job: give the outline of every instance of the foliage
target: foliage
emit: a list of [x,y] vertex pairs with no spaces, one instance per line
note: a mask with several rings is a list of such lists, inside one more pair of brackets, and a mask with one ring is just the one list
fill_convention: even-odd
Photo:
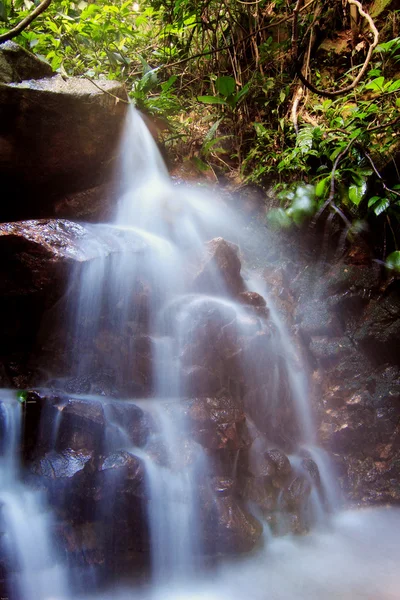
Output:
[[[274,183],[282,207],[270,215],[270,221],[281,226],[298,225],[327,211],[350,227],[351,223],[367,219],[376,227],[383,227],[389,238],[384,245],[387,253],[398,251],[397,233],[400,211],[399,182],[387,180],[391,157],[400,152],[399,136],[400,82],[398,68],[400,60],[399,11],[390,11],[390,1],[371,6],[380,35],[366,74],[355,89],[331,99],[324,99],[305,90],[296,75],[299,69],[321,89],[342,90],[351,84],[364,61],[371,37],[365,20],[353,21],[349,7],[330,0],[298,3],[294,20],[294,5],[282,1],[245,3],[229,0],[222,4],[216,0],[156,0],[128,2],[121,0],[53,0],[49,8],[16,40],[46,60],[64,76],[77,75],[92,78],[110,78],[124,81],[134,103],[146,113],[167,115],[170,121],[168,144],[170,149],[194,157],[201,168],[210,167],[215,173],[226,172],[267,187]],[[31,11],[34,5],[31,0],[0,0],[0,33],[12,27]]]

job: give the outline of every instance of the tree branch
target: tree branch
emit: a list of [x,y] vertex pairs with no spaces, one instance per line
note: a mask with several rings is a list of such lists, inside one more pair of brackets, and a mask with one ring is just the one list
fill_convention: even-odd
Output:
[[[174,67],[188,62],[195,59],[215,54],[225,50],[231,49],[236,46],[246,41],[261,32],[280,25],[291,20],[293,17],[293,13],[277,21],[269,23],[269,24],[254,30],[253,32],[243,37],[236,43],[227,44],[208,51],[201,52],[188,57],[184,58],[172,63],[167,63],[155,68],[154,71],[158,71],[162,69]],[[299,9],[299,13],[304,11],[317,0],[308,0],[310,1]],[[132,72],[128,75],[131,77],[141,75],[142,71]]]
[[[364,75],[368,67],[373,51],[378,44],[379,38],[379,33],[370,15],[363,10],[361,3],[357,0],[348,0],[349,5],[354,5],[358,8],[359,14],[367,20],[374,37],[373,41],[370,43],[365,61],[358,75],[350,85],[340,90],[330,91],[321,90],[317,88],[310,82],[306,78],[301,71],[301,68],[298,60],[296,63],[296,71],[299,78],[306,87],[311,91],[322,97],[333,98],[347,93],[356,87]],[[294,13],[294,18],[297,19],[297,13]]]
[[25,29],[42,13],[47,9],[50,4],[52,0],[43,0],[30,14],[17,25],[12,29],[5,33],[0,36],[0,44],[1,44],[12,39],[21,33]]

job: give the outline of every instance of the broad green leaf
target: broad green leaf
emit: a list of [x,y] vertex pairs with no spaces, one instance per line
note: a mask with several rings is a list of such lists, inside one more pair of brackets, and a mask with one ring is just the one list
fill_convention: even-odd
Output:
[[394,251],[387,257],[386,262],[386,267],[391,270],[396,270],[394,271],[400,272],[400,251]]
[[374,204],[383,199],[379,196],[372,196],[368,201],[368,208],[372,207]]
[[365,89],[369,89],[373,91],[382,91],[384,86],[385,79],[383,76],[376,78],[368,83],[366,84]]
[[315,192],[316,196],[320,198],[324,196],[326,191],[328,188],[331,180],[331,176],[329,176],[324,178],[318,182],[315,188]]
[[217,90],[222,96],[226,97],[230,96],[234,93],[236,85],[234,78],[229,76],[221,76],[216,79],[215,84]]
[[389,86],[387,91],[390,92],[392,92],[400,89],[400,79],[399,79],[395,81]]
[[349,198],[354,205],[358,206],[361,201],[363,197],[364,190],[364,186],[360,185],[350,185],[349,190]]
[[375,204],[373,209],[376,216],[378,216],[385,211],[386,211],[390,204],[390,201],[386,198],[382,198]]
[[226,101],[224,99],[217,96],[198,96],[197,99],[199,102],[207,104],[212,104],[227,105]]

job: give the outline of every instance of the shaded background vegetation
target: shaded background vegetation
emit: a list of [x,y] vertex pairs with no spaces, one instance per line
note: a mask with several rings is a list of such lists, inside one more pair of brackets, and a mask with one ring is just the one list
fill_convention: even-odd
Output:
[[[365,5],[353,0],[343,3],[336,0],[285,1],[193,0],[130,2],[53,0],[43,13],[15,39],[48,62],[65,78],[72,75],[123,80],[134,103],[151,118],[153,126],[176,162],[189,161],[215,180],[228,179],[238,186],[251,182],[274,190],[281,205],[269,212],[271,225],[286,228],[322,218],[340,222],[341,229],[348,238],[368,229],[382,260],[392,269],[400,269],[398,225],[400,220],[400,115],[400,12],[391,0],[374,0]],[[8,31],[36,8],[32,0],[0,0],[1,33]]]

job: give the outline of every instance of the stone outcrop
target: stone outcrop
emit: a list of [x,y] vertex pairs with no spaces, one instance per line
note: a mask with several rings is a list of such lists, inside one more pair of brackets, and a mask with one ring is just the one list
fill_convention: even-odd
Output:
[[8,41],[1,45],[0,50],[0,84],[19,83],[25,80],[29,80],[33,79],[37,80],[54,76],[55,74],[49,64],[41,60],[14,42]]
[[309,364],[312,376],[314,404],[318,422],[320,441],[333,459],[338,479],[346,497],[354,505],[396,504],[400,502],[400,432],[399,428],[400,410],[400,369],[399,365],[400,291],[398,278],[389,279],[377,263],[372,261],[363,246],[353,246],[341,261],[332,264],[325,272],[308,257],[307,269],[300,269],[295,276],[268,270],[266,277],[276,294],[275,302],[286,315]]
[[[44,315],[57,303],[67,290],[71,273],[82,268],[88,262],[120,251],[121,238],[133,253],[145,252],[145,244],[133,234],[119,232],[106,226],[84,226],[65,220],[33,220],[24,222],[0,224],[0,324],[2,331],[0,347],[0,360],[4,371],[5,383],[10,382],[13,386],[25,388],[32,385],[37,367],[28,365],[40,351],[38,347],[42,341],[38,336]],[[48,351],[54,359],[56,353],[60,359],[64,349],[60,331],[55,331],[55,347]]]
[[127,96],[124,87],[118,83],[104,80],[92,82],[87,79],[70,78],[66,79],[53,73],[50,67],[12,42],[0,46],[0,172],[3,200],[0,210],[0,222],[47,217],[64,217],[85,220],[106,220],[112,212],[115,204],[115,195],[110,186],[111,176],[115,168],[120,135],[125,118]]

